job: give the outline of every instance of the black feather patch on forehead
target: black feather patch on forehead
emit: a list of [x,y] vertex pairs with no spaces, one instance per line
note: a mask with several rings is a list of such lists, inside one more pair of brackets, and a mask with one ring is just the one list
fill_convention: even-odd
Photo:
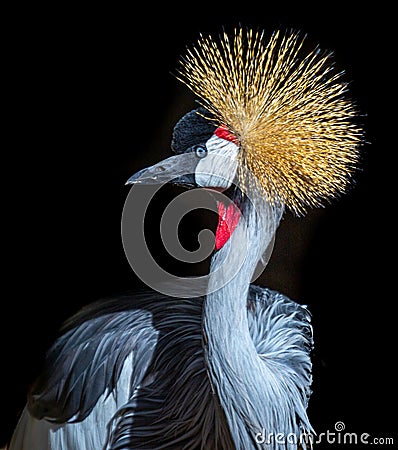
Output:
[[184,152],[193,146],[201,144],[204,145],[208,139],[212,136],[217,127],[214,123],[202,116],[211,117],[211,114],[204,108],[201,107],[191,111],[183,116],[177,123],[174,128],[171,145],[173,151],[178,154]]

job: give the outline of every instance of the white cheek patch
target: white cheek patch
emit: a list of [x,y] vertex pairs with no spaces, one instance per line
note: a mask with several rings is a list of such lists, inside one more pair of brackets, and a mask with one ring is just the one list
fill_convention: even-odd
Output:
[[238,157],[239,147],[234,143],[218,137],[215,135],[208,140],[206,146],[208,150],[208,155],[199,161],[195,170],[195,180],[197,185],[203,187],[208,187],[226,189],[230,187],[235,177],[238,164]]

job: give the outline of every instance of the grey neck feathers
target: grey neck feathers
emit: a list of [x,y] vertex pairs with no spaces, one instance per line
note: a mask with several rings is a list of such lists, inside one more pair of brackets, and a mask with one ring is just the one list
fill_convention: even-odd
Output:
[[240,348],[244,348],[243,343],[250,344],[251,340],[247,324],[247,304],[248,292],[252,277],[258,263],[267,249],[268,245],[272,242],[283,211],[282,208],[274,208],[262,200],[256,205],[246,200],[243,208],[242,215],[236,228],[228,242],[214,255],[211,262],[209,286],[204,309],[204,326],[215,327],[216,333],[210,335],[220,337],[223,332],[223,339],[230,339],[234,342],[241,342]]
[[205,301],[203,322],[206,359],[209,375],[215,392],[222,406],[237,449],[247,449],[265,448],[256,442],[255,437],[257,433],[264,429],[281,433],[297,432],[294,394],[287,393],[284,379],[269,366],[259,356],[249,330],[247,303],[249,286],[258,261],[273,238],[282,213],[282,208],[273,208],[263,200],[256,206],[246,202],[243,214],[236,229],[227,243],[213,257],[211,265],[210,289]]

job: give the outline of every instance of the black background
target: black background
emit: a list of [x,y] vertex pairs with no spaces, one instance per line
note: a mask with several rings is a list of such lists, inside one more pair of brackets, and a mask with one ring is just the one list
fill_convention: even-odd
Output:
[[222,26],[248,25],[268,30],[292,28],[306,32],[310,41],[334,52],[338,67],[344,68],[354,97],[359,105],[369,144],[364,146],[361,167],[351,192],[325,209],[314,211],[300,219],[287,215],[281,224],[271,262],[259,282],[281,291],[311,308],[315,336],[313,396],[308,411],[316,432],[333,431],[335,422],[344,421],[347,432],[368,433],[373,437],[391,437],[395,428],[390,410],[395,392],[395,291],[392,214],[395,209],[393,148],[391,135],[396,130],[387,123],[394,116],[393,95],[391,11],[380,3],[347,11],[345,2],[311,5],[262,2],[242,2],[235,5],[197,2],[177,7],[147,3],[138,10],[114,7],[26,9],[10,13],[6,47],[7,59],[3,70],[10,76],[5,88],[11,100],[4,121],[9,139],[3,151],[3,225],[10,226],[3,236],[3,261],[7,270],[3,285],[1,359],[1,444],[9,437],[25,401],[26,392],[62,322],[86,303],[133,288],[138,283],[125,258],[120,239],[120,215],[128,191],[123,182],[137,170],[170,155],[169,145],[173,124],[194,106],[194,97],[171,75],[186,45],[195,41],[200,32],[218,33]]

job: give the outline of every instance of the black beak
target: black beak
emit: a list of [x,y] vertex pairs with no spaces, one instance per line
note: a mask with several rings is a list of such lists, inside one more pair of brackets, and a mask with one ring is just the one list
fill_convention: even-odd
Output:
[[188,188],[196,187],[195,178],[195,169],[198,161],[194,154],[189,153],[172,156],[150,167],[143,169],[132,176],[127,180],[126,184],[156,185],[161,184],[170,183]]

